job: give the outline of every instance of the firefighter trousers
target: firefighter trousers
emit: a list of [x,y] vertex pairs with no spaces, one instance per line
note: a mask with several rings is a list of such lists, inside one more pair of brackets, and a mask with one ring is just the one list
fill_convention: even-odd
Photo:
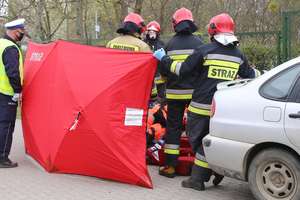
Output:
[[191,145],[194,152],[196,153],[193,167],[192,169],[191,178],[196,181],[203,182],[208,182],[212,174],[212,170],[210,169],[206,160],[202,144],[202,140],[209,132],[209,125],[210,117],[208,116],[204,116],[190,112],[188,112],[187,125],[187,134],[189,138],[189,141]]
[[13,134],[15,126],[16,115],[17,111],[17,103],[11,100],[12,97],[6,95],[0,94],[0,159],[3,160],[7,159],[11,149],[12,144]]
[[158,91],[157,98],[158,102],[163,106],[167,103],[166,100],[166,84],[164,83],[160,83],[162,84],[156,84],[157,88],[157,93]]
[[191,100],[167,100],[168,110],[167,122],[167,126],[165,138],[164,152],[166,157],[165,161],[165,165],[169,166],[176,167],[178,160],[179,155],[180,139],[182,134],[183,128],[183,119],[185,108],[189,105],[190,101]]

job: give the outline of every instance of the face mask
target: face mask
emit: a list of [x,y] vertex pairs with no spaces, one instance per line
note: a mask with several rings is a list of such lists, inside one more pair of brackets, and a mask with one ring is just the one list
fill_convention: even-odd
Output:
[[154,31],[149,31],[148,33],[148,37],[151,39],[156,39],[157,37],[157,33]]
[[17,36],[17,40],[20,41],[23,39],[25,34],[23,32],[19,32],[19,36]]

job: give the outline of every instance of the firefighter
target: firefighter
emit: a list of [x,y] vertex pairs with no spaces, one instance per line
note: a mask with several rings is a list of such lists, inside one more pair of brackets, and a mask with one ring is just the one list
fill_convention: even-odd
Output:
[[[135,13],[129,13],[125,18],[121,26],[117,31],[117,33],[121,34],[120,36],[115,38],[107,43],[106,47],[108,48],[121,49],[121,50],[134,51],[152,52],[151,49],[148,44],[141,40],[141,34],[145,31],[146,27],[143,18],[139,15]],[[157,95],[157,89],[155,84],[154,83],[152,88],[151,95],[151,99],[155,99]]]
[[[155,21],[152,21],[147,24],[147,25],[145,37],[144,41],[151,47],[152,51],[155,51],[161,48],[164,48],[164,42],[160,40],[160,29],[161,31],[160,25],[159,23]],[[157,69],[155,76],[155,83],[157,91],[157,102],[163,105],[165,104],[165,80],[160,74]],[[153,97],[155,93],[155,91],[154,90],[152,93]]]
[[0,168],[11,168],[19,166],[17,163],[10,160],[9,156],[11,148],[16,117],[18,102],[21,97],[22,88],[23,70],[23,60],[21,51],[17,42],[21,41],[25,33],[24,25],[25,19],[18,19],[11,22],[5,24],[6,31],[6,35],[0,39],[0,50],[1,54],[0,71]]
[[143,18],[139,15],[135,13],[129,13],[125,18],[121,26],[116,32],[122,35],[108,42],[107,46],[105,47],[132,51],[136,51],[151,52],[150,46],[140,39],[141,35],[145,30],[145,26]]
[[195,82],[195,89],[193,93],[193,97],[188,109],[187,133],[193,149],[196,153],[192,173],[190,178],[182,182],[182,186],[188,188],[192,188],[196,190],[205,190],[204,182],[208,182],[212,174],[216,176],[213,181],[213,185],[217,185],[222,181],[223,176],[217,174],[210,169],[205,157],[202,145],[202,140],[209,132],[210,111],[212,99],[218,83],[229,80],[234,80],[238,75],[243,78],[254,78],[258,72],[249,66],[246,58],[243,54],[237,47],[238,41],[234,33],[234,21],[228,14],[223,13],[216,16],[211,19],[208,26],[208,32],[211,38],[211,43],[201,46],[190,56],[183,63],[173,59],[169,56],[167,56],[163,49],[156,51],[153,55],[159,60],[161,60],[162,67],[184,79],[188,78],[187,74],[197,74],[197,79]]
[[[168,108],[167,129],[165,139],[164,151],[166,159],[165,161],[165,165],[159,169],[159,174],[166,177],[171,178],[175,177],[175,168],[178,162],[180,139],[183,128],[183,123],[184,110],[189,104],[192,97],[193,89],[193,84],[195,80],[194,74],[190,74],[187,78],[183,79],[168,71],[164,70],[160,70],[160,73],[167,78],[166,89],[166,96]],[[187,57],[193,53],[196,48],[203,44],[201,40],[198,36],[192,34],[197,30],[197,26],[195,25],[191,11],[185,8],[181,8],[176,10],[172,18],[173,28],[176,34],[174,36],[167,44],[165,48],[168,56],[180,63],[184,61]]]
[[150,46],[153,51],[155,51],[159,49],[164,47],[164,43],[161,39],[160,41],[160,32],[161,28],[159,23],[155,21],[152,21],[148,23],[146,27],[146,34],[145,39],[144,41]]

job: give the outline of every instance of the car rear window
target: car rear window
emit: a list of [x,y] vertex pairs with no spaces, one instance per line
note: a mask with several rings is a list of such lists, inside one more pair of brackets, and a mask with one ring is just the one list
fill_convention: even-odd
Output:
[[295,83],[295,82],[297,78],[300,74],[300,64],[299,64],[289,69],[279,73],[278,75],[274,77],[265,84],[263,86],[260,91],[262,95],[262,96],[276,100],[286,100],[289,94],[291,89]]

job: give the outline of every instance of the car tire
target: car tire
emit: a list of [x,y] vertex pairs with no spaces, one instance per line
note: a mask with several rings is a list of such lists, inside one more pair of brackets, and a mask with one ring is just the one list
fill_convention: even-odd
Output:
[[248,180],[251,190],[253,194],[257,200],[300,200],[300,163],[298,159],[291,153],[286,150],[273,148],[264,150],[254,157],[250,165],[248,173]]

